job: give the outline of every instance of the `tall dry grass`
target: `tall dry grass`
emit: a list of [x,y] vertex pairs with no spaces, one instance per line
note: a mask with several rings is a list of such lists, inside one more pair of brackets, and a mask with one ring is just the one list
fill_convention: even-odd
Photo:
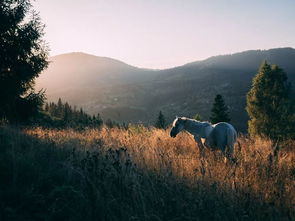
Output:
[[[291,142],[274,144],[270,141],[260,140],[253,141],[245,137],[238,138],[240,145],[236,145],[235,157],[238,163],[224,162],[223,155],[217,151],[206,150],[204,156],[200,154],[192,137],[186,133],[182,133],[174,139],[169,137],[168,131],[133,126],[127,130],[111,129],[77,131],[71,130],[53,130],[38,128],[30,128],[20,131],[2,127],[0,135],[1,140],[0,147],[4,150],[5,162],[11,166],[0,164],[1,176],[7,180],[3,186],[12,193],[12,197],[1,192],[2,203],[0,208],[2,212],[2,218],[11,220],[22,217],[34,220],[220,220],[295,220],[295,143]],[[12,198],[19,200],[23,205],[15,208],[15,201],[6,198]]]

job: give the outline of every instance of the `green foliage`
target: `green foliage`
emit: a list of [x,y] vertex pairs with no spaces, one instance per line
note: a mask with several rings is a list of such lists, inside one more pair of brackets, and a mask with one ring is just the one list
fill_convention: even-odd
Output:
[[43,112],[43,116],[39,117],[39,124],[46,126],[59,127],[67,127],[78,128],[91,127],[100,128],[103,124],[103,122],[99,114],[91,116],[83,111],[83,109],[77,110],[76,107],[72,108],[67,102],[63,103],[61,99],[59,98],[57,105],[53,102],[47,103],[45,104]]
[[274,140],[295,137],[294,118],[294,104],[290,97],[291,84],[288,81],[286,73],[276,65],[270,66],[265,60],[261,65],[257,74],[253,79],[252,87],[247,95],[247,105],[246,109],[250,119],[248,122],[248,131],[251,136],[257,136],[266,137]]
[[31,7],[30,0],[24,0],[20,1],[16,0],[2,0],[0,3],[0,118],[5,118],[12,122],[26,121],[36,114],[42,104],[44,97],[43,91],[37,92],[34,91],[34,82],[42,70],[46,68],[48,64],[47,60],[48,54],[48,50],[46,45],[42,38],[43,34],[43,26],[38,15],[30,9]]
[[166,127],[166,121],[164,115],[163,116],[162,111],[160,111],[156,122],[155,125],[156,128],[161,129],[165,129]]
[[202,121],[202,119],[201,115],[197,113],[197,114],[194,115],[193,118],[194,119],[198,121]]
[[228,107],[226,106],[222,96],[219,94],[217,94],[214,100],[214,102],[213,106],[211,110],[211,114],[210,119],[211,123],[215,124],[219,122],[229,122],[230,120],[229,116]]

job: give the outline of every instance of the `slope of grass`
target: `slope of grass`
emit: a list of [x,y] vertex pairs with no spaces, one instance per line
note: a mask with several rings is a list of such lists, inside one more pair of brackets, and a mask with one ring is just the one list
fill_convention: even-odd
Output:
[[188,134],[183,133],[175,139],[170,138],[167,130],[149,130],[143,127],[132,127],[127,130],[111,129],[77,131],[69,130],[52,130],[37,128],[18,129],[2,127],[0,133],[0,220],[159,220],[295,220],[295,142],[279,144],[280,151],[273,153],[273,143],[261,140],[253,141],[243,137],[239,137],[240,151],[237,144],[236,152],[237,164],[225,163],[221,154],[207,150],[204,157],[200,155],[193,140]]

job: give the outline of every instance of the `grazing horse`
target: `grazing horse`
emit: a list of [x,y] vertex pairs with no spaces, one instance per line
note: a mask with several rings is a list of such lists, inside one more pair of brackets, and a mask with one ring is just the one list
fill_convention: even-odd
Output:
[[[177,117],[173,122],[172,128],[170,134],[171,137],[176,137],[177,134],[182,131],[185,130],[192,134],[199,147],[203,150],[204,146],[214,150],[215,149],[219,149],[224,153],[227,158],[232,159],[233,150],[237,137],[237,132],[231,124],[225,122],[221,122],[213,125],[208,122],[202,122],[184,117]],[[202,140],[204,141],[202,144]]]

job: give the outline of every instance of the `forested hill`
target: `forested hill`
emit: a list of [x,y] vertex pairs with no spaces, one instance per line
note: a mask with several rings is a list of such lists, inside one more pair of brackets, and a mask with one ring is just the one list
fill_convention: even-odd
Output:
[[73,53],[56,56],[51,58],[52,62],[47,70],[41,75],[37,82],[38,87],[46,88],[48,99],[56,101],[60,97],[74,105],[81,106],[88,112],[93,114],[100,112],[103,118],[111,118],[116,121],[153,123],[159,111],[162,110],[169,122],[175,115],[192,117],[197,112],[207,121],[214,98],[217,93],[222,94],[229,107],[233,124],[240,130],[245,130],[247,118],[245,110],[245,95],[251,85],[251,81],[263,59],[272,64],[277,64],[287,72],[289,78],[295,87],[295,48],[279,48],[267,50],[252,50],[228,55],[214,56],[202,61],[193,62],[188,64],[170,69],[158,70],[140,69],[110,58],[99,57],[82,53]]

